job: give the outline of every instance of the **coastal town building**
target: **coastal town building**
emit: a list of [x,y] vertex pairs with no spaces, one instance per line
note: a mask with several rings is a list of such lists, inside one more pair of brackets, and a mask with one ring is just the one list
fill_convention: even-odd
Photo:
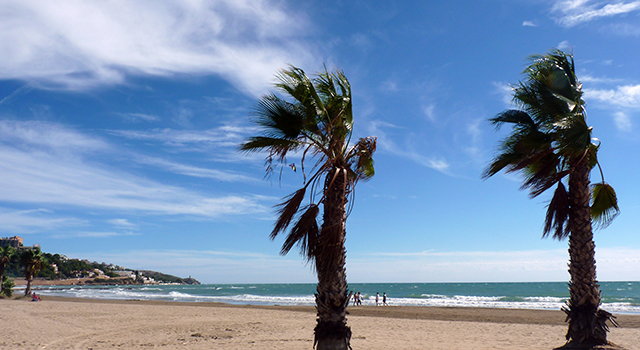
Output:
[[0,238],[0,247],[3,248],[9,246],[10,246],[16,249],[29,249],[40,248],[40,244],[35,244],[32,246],[24,246],[23,243],[23,238],[22,238],[18,236],[14,236],[12,237],[4,238]]
[[15,236],[14,237],[2,238],[0,238],[0,247],[4,248],[5,247],[10,246],[17,249],[23,246],[23,240],[21,237]]

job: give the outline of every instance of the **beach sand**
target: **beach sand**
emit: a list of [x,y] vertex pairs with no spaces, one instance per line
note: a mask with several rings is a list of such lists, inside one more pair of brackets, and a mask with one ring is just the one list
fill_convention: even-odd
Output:
[[[314,308],[305,306],[237,306],[213,303],[189,303],[142,301],[119,301],[48,297],[39,303],[25,300],[0,300],[0,349],[289,349],[311,349],[315,322]],[[563,345],[566,330],[563,313],[559,311],[463,308],[404,307],[400,306],[378,307],[349,307],[348,323],[353,330],[352,345],[354,349],[444,349],[448,350],[463,349],[551,349]],[[613,328],[609,336],[609,340],[630,350],[640,349],[640,315],[618,315],[620,328]]]

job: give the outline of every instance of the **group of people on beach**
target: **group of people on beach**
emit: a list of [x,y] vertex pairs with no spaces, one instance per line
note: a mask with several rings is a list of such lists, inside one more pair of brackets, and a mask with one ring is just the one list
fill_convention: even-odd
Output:
[[[383,293],[382,298],[382,303],[380,303],[380,296],[378,292],[376,292],[375,302],[377,307],[378,306],[382,305],[384,306],[388,306],[386,292]],[[355,292],[353,295],[353,306],[358,306],[362,305],[362,302],[363,298],[360,292]]]

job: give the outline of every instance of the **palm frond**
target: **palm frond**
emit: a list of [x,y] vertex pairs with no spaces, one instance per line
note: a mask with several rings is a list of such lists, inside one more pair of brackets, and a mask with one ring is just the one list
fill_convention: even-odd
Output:
[[620,212],[617,201],[617,197],[614,188],[606,183],[603,182],[592,185],[592,197],[591,214],[594,224],[598,228],[606,228]]
[[377,137],[365,137],[367,138],[362,138],[352,147],[347,156],[347,159],[350,165],[349,169],[353,174],[354,181],[360,181],[358,180],[366,181],[375,175],[375,170],[374,166],[373,153],[375,153],[377,146]]
[[265,134],[275,138],[296,139],[304,129],[305,124],[304,115],[300,113],[296,106],[271,94],[265,96],[259,101],[254,113],[256,116],[256,124],[262,126]]
[[498,129],[505,123],[515,124],[514,128],[515,127],[526,128],[526,127],[535,128],[536,126],[533,120],[529,114],[524,111],[511,109],[512,110],[507,110],[498,114],[496,117],[489,119],[490,122]]
[[289,196],[285,197],[283,202],[277,205],[278,220],[276,222],[270,236],[272,240],[282,231],[286,229],[295,215],[297,213],[301,203],[305,196],[306,191],[306,187],[303,187]]
[[296,150],[302,145],[300,141],[296,140],[291,140],[279,138],[268,137],[260,136],[255,137],[251,137],[245,142],[240,145],[240,151],[249,152],[247,153],[262,151],[266,149],[273,151],[274,154],[284,154],[288,152]]
[[317,217],[319,213],[319,207],[312,204],[306,208],[305,212],[301,215],[296,223],[291,230],[282,246],[280,254],[285,256],[295,245],[299,246],[301,255],[309,262],[313,262],[316,255],[316,250],[319,239],[319,230],[317,222]]
[[587,126],[586,122],[582,114],[574,115],[565,117],[560,122],[556,123],[558,130],[558,147],[560,152],[568,156],[581,156],[591,147],[591,132],[592,128]]
[[550,202],[547,207],[547,211],[543,231],[543,237],[548,236],[553,230],[553,238],[561,240],[567,237],[570,233],[567,225],[569,217],[570,208],[568,195],[565,187],[562,182],[558,182],[558,186]]

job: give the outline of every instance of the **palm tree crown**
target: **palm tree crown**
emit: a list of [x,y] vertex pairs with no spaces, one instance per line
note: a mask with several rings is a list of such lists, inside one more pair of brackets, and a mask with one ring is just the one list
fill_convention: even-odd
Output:
[[[283,255],[288,253],[296,243],[300,245],[301,252],[311,263],[316,263],[317,225],[315,220],[319,213],[318,205],[326,198],[326,192],[317,189],[321,179],[332,173],[331,184],[339,176],[345,179],[344,194],[351,194],[353,188],[358,181],[370,179],[374,174],[372,155],[376,147],[376,137],[361,138],[356,144],[350,144],[353,125],[351,90],[349,83],[343,72],[329,73],[325,71],[312,80],[308,78],[303,70],[295,67],[289,67],[277,76],[279,82],[274,86],[294,99],[290,102],[273,94],[264,96],[260,101],[256,110],[256,122],[263,130],[263,135],[249,138],[239,149],[248,152],[267,151],[266,165],[268,172],[274,172],[274,161],[282,166],[287,165],[287,155],[302,152],[301,168],[305,177],[305,182],[303,187],[289,196],[279,206],[279,216],[271,235],[272,239],[286,229],[298,212],[310,184],[313,188],[310,201],[287,237],[281,251]],[[311,174],[308,179],[305,170],[305,162],[309,157],[315,160]]]
[[38,247],[33,249],[23,249],[20,255],[19,260],[20,265],[24,267],[24,274],[27,281],[27,286],[25,290],[25,295],[30,295],[31,291],[31,283],[35,275],[41,270],[45,263],[45,259]]
[[[330,73],[326,70],[310,79],[302,69],[291,66],[277,75],[276,88],[291,98],[287,100],[272,94],[264,96],[259,102],[255,112],[255,122],[262,128],[262,134],[248,139],[239,149],[246,152],[267,151],[266,164],[268,174],[272,173],[279,163],[281,169],[288,164],[286,156],[295,155],[301,156],[300,167],[304,177],[303,186],[277,205],[278,217],[270,236],[272,240],[290,227],[280,253],[287,254],[296,244],[305,259],[314,265],[318,278],[316,301],[318,316],[314,345],[318,344],[318,349],[348,349],[351,335],[350,328],[346,326],[346,309],[349,299],[347,288],[345,268],[346,252],[344,245],[348,212],[347,204],[353,195],[353,190],[357,182],[369,180],[374,174],[372,155],[376,148],[376,137],[361,138],[355,144],[351,143],[353,124],[351,89],[349,82],[342,71]],[[305,166],[310,160],[312,165],[308,178]],[[322,212],[322,224],[318,225],[318,217]],[[301,205],[306,197],[309,202],[305,205]]]
[[[483,177],[488,178],[503,170],[507,172],[520,172],[525,176],[522,189],[529,189],[531,197],[536,197],[556,185],[553,197],[549,204],[543,232],[544,237],[553,231],[554,238],[565,239],[570,233],[568,225],[569,211],[568,195],[563,180],[568,179],[575,168],[575,162],[584,161],[590,170],[599,165],[597,158],[599,145],[592,142],[592,127],[587,127],[585,103],[582,97],[582,84],[576,79],[573,57],[559,50],[553,50],[549,55],[531,55],[532,64],[525,70],[526,80],[513,88],[515,104],[521,109],[506,110],[490,120],[498,129],[505,124],[513,125],[513,132],[501,144],[499,154],[485,171]],[[604,177],[601,170],[602,181],[592,187],[591,215],[596,224],[602,227],[608,225],[619,212],[616,195],[612,187],[604,181]]]
[[0,247],[0,294],[2,294],[4,288],[3,286],[4,278],[4,274],[5,268],[7,263],[11,262],[12,259],[15,253],[15,249],[11,246],[7,245],[9,246],[4,247]]
[[[513,87],[514,101],[519,109],[506,110],[489,120],[498,128],[505,124],[513,125],[512,133],[501,143],[498,155],[484,172],[483,177],[488,178],[503,170],[507,172],[521,172],[524,176],[522,189],[529,189],[531,197],[535,197],[554,187],[554,193],[547,207],[543,236],[553,233],[553,237],[559,239],[569,238],[570,298],[565,309],[570,327],[566,336],[569,346],[606,345],[607,319],[615,323],[611,314],[600,309],[600,290],[596,279],[595,256],[595,245],[593,241],[592,222],[601,227],[607,226],[619,212],[616,194],[612,187],[606,183],[597,157],[600,142],[592,138],[592,128],[587,125],[585,103],[582,97],[582,85],[576,77],[573,57],[559,50],[554,50],[546,55],[537,55],[530,57],[532,62],[525,71],[526,80]],[[601,182],[590,186],[590,171],[597,166],[600,170]]]

